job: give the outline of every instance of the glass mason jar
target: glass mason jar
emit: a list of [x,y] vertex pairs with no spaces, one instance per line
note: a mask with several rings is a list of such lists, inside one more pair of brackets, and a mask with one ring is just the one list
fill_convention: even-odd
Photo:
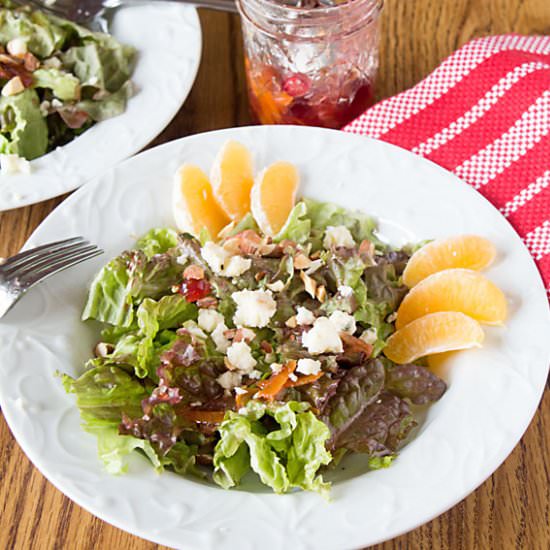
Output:
[[384,0],[350,0],[327,7],[322,4],[323,0],[306,0],[307,7],[294,7],[276,0],[237,0],[243,32],[247,83],[252,114],[261,124],[297,124],[339,128],[358,116],[373,103],[373,86],[378,64],[379,16]]

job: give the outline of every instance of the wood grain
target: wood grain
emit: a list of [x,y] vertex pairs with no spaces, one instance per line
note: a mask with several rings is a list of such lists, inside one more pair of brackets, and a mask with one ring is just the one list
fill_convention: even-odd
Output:
[[[535,418],[518,446],[497,472],[472,494],[445,514],[407,534],[373,548],[378,550],[421,549],[465,550],[470,549],[522,549],[545,550],[550,547],[550,394],[547,390]],[[502,33],[550,34],[550,0],[386,0],[382,23],[381,66],[377,94],[379,98],[390,96],[411,86],[429,73],[447,55],[473,37]],[[90,515],[61,494],[32,466],[12,437],[2,416],[0,420],[0,549],[93,549],[142,550],[160,547],[123,532]],[[235,16],[203,11],[204,52],[198,78],[184,107],[153,145],[193,133],[249,123],[244,83],[239,21]],[[62,201],[62,196],[33,206],[0,214],[0,256],[8,256],[16,252],[40,222]]]

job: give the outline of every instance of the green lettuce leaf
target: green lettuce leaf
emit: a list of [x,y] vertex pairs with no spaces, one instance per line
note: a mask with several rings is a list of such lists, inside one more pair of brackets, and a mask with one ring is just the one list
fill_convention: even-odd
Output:
[[[318,492],[326,496],[330,485],[317,473],[320,467],[329,463],[332,458],[324,446],[330,435],[328,427],[315,417],[310,411],[305,412],[309,404],[290,401],[283,405],[268,405],[252,401],[237,413],[228,412],[224,421],[219,428],[220,440],[216,446],[214,456],[214,481],[224,488],[234,487],[250,469],[256,473],[264,484],[269,486],[277,493],[284,493],[294,486]],[[277,427],[271,430],[262,421],[266,417],[271,417]]]
[[66,101],[73,101],[78,99],[80,94],[80,82],[74,75],[55,68],[40,68],[33,72],[34,84],[34,88],[46,88],[51,89],[53,93],[58,99]]
[[309,239],[311,227],[311,221],[307,218],[308,214],[308,209],[304,201],[301,201],[295,205],[282,229],[280,231],[273,239],[274,242],[279,242],[286,239],[294,241],[298,243],[304,243]]
[[125,111],[128,99],[133,96],[134,90],[132,83],[128,80],[116,91],[108,95],[104,98],[100,100],[93,100],[91,99],[79,101],[76,105],[77,109],[86,112],[94,122],[100,122],[119,115]]
[[311,222],[312,234],[313,238],[322,239],[322,234],[328,226],[338,226],[342,225],[348,228],[354,239],[358,243],[366,239],[370,241],[380,248],[384,248],[383,243],[375,236],[376,224],[374,219],[359,211],[351,211],[332,203],[321,202],[310,199],[303,199],[307,209],[307,217]]
[[136,247],[144,252],[149,259],[156,254],[164,253],[178,244],[178,235],[175,230],[167,228],[154,228],[149,231],[137,241]]
[[35,90],[27,89],[20,93],[9,97],[0,96],[0,115],[2,122],[0,131],[3,138],[0,142],[0,153],[15,154],[26,159],[31,160],[40,156],[46,152],[48,144],[48,129],[39,107],[39,99]]

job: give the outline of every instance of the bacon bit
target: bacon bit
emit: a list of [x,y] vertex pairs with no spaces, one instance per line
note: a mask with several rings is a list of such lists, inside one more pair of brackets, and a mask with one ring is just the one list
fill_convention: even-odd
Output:
[[316,298],[316,296],[317,284],[315,280],[306,274],[304,273],[306,272],[301,271],[300,273],[300,277],[302,281],[304,284],[305,290],[312,298]]
[[15,58],[10,58],[14,60],[10,62],[3,61],[2,58],[8,58],[11,56],[0,54],[0,78],[10,81],[14,77],[19,77],[25,88],[27,88],[31,86],[33,82],[33,77],[31,73],[27,71],[23,65],[23,61]]
[[297,324],[296,316],[291,316],[285,323],[285,325],[290,328],[296,328]]
[[220,424],[223,420],[225,415],[225,411],[213,411],[203,410],[197,409],[187,408],[182,410],[182,416],[188,420],[194,422],[203,423]]
[[204,278],[205,273],[203,268],[197,265],[191,265],[186,267],[183,273],[183,277],[187,279],[194,279],[199,280]]
[[273,352],[273,348],[271,344],[268,341],[264,340],[260,343],[260,348],[266,353],[271,353]]
[[320,372],[316,374],[307,375],[299,377],[296,381],[288,380],[285,387],[296,387],[312,383],[321,378],[324,374],[324,372]]
[[293,263],[295,268],[298,269],[304,269],[309,268],[312,262],[305,254],[299,253],[294,258]]
[[276,374],[272,375],[262,383],[262,388],[256,393],[255,397],[265,399],[269,401],[273,401],[277,394],[283,389],[289,378],[290,374],[292,374],[296,368],[296,360],[291,360],[283,366],[281,370]]
[[368,357],[372,354],[373,346],[361,339],[344,332],[340,332],[340,337],[346,352],[359,352],[364,353]]
[[208,296],[197,300],[196,304],[199,308],[203,308],[208,309],[217,307],[218,301],[214,296]]
[[32,53],[28,52],[24,54],[24,66],[27,71],[33,72],[37,69],[38,69],[40,65],[40,62]]
[[322,285],[317,288],[316,292],[316,296],[319,301],[319,302],[323,303],[326,299],[327,295],[326,288]]

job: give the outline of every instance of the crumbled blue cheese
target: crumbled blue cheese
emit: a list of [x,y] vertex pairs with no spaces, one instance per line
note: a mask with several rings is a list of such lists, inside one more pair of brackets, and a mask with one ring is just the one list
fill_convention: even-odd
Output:
[[213,332],[218,325],[226,323],[222,314],[215,310],[211,309],[199,309],[198,316],[198,324],[200,328],[209,333]]
[[230,343],[229,339],[225,335],[225,333],[228,329],[225,323],[219,323],[210,335],[216,347],[216,350],[221,353],[225,353],[229,347]]
[[321,363],[320,361],[308,358],[303,358],[298,360],[296,372],[306,375],[314,375],[318,374],[321,370]]
[[243,395],[247,393],[248,393],[247,390],[241,387],[235,387],[234,390],[235,394],[238,395]]
[[232,293],[231,297],[237,305],[237,309],[234,315],[233,320],[236,325],[240,327],[244,326],[261,328],[267,326],[269,321],[276,311],[276,303],[272,296],[271,290],[243,290]]
[[24,56],[24,54],[28,52],[28,49],[26,41],[23,38],[17,37],[8,41],[6,45],[6,49],[9,54],[16,57]]
[[227,390],[230,390],[240,385],[242,380],[242,376],[239,372],[233,371],[227,371],[222,374],[215,379],[221,387]]
[[325,231],[325,234],[323,242],[323,246],[328,249],[338,247],[353,248],[356,244],[348,228],[344,226],[328,226]]
[[373,344],[376,342],[377,338],[377,332],[376,328],[372,328],[366,329],[360,336],[359,338],[368,344]]
[[337,327],[327,317],[321,317],[316,319],[312,328],[307,332],[302,335],[302,343],[307,349],[310,354],[332,353],[342,353],[343,347]]
[[247,374],[252,372],[254,367],[257,363],[251,353],[251,349],[246,342],[241,341],[231,344],[227,350],[227,357],[232,366],[237,370]]
[[356,330],[356,324],[355,320],[353,316],[340,310],[336,310],[330,315],[329,319],[333,324],[339,332],[345,332],[349,334],[353,334]]
[[0,166],[2,175],[10,175],[18,173],[30,174],[31,170],[31,165],[29,161],[17,155],[13,154],[0,154]]
[[338,292],[341,296],[345,298],[353,296],[354,292],[352,288],[346,285],[342,285],[338,287]]
[[224,266],[224,262],[230,257],[230,253],[220,246],[209,240],[201,249],[201,255],[215,274],[221,274]]
[[304,307],[300,306],[296,310],[297,312],[295,317],[297,325],[312,325],[315,321],[315,317],[313,313],[308,309]]
[[283,366],[282,364],[278,363],[272,363],[270,366],[270,368],[274,374],[276,374],[280,372],[282,370]]
[[225,262],[224,267],[222,274],[227,277],[237,277],[241,275],[245,272],[251,267],[252,261],[251,259],[244,258],[241,256],[232,256]]

